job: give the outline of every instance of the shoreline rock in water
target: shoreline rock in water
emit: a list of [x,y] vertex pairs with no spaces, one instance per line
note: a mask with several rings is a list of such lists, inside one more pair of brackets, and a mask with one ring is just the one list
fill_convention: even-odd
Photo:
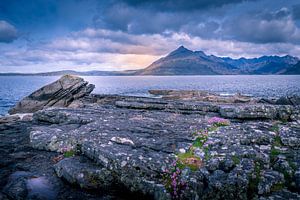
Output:
[[[172,92],[174,96],[170,99],[170,92],[166,91],[168,98],[152,98],[111,95],[86,95],[82,98],[76,98],[81,104],[75,108],[69,104],[41,109],[33,114],[32,120],[20,121],[15,118],[3,120],[0,126],[3,130],[1,134],[0,153],[9,151],[12,159],[24,151],[14,152],[16,148],[6,144],[16,133],[20,123],[27,127],[26,138],[27,151],[46,155],[47,161],[40,162],[40,166],[47,165],[47,174],[42,166],[36,171],[36,161],[30,165],[26,159],[18,162],[19,168],[15,168],[7,158],[0,157],[0,166],[3,166],[7,174],[1,174],[0,197],[17,198],[11,194],[16,190],[8,189],[9,184],[23,191],[18,198],[26,200],[26,188],[22,182],[13,182],[8,176],[21,169],[28,174],[43,175],[53,187],[58,199],[69,196],[64,187],[71,188],[73,194],[86,198],[91,195],[93,199],[103,199],[103,194],[108,193],[107,199],[173,199],[300,199],[300,111],[298,105],[274,105],[267,103],[260,103],[256,100],[236,101],[213,98],[203,98],[193,92],[192,98],[188,97],[190,92],[183,91],[183,99],[180,91]],[[56,172],[56,176],[49,175],[49,168]],[[60,178],[71,184],[70,185],[59,182]],[[72,185],[77,185],[85,190],[76,189]],[[162,95],[160,90],[151,94]],[[24,138],[14,143],[24,143]],[[21,181],[29,179],[25,177]]]
[[93,90],[95,86],[85,81],[81,78],[74,76],[69,75],[65,75],[58,80],[54,82],[39,89],[23,99],[15,106],[9,110],[9,114],[24,113],[30,113],[35,112],[44,108],[51,107],[65,107],[71,104],[75,100],[81,98],[90,94]]

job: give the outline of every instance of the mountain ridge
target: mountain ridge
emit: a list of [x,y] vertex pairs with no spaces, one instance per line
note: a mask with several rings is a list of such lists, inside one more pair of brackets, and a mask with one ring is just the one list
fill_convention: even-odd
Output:
[[201,51],[193,51],[188,49],[183,46],[180,46],[166,56],[158,59],[144,69],[119,71],[90,71],[80,72],[72,70],[66,70],[50,72],[34,73],[0,73],[0,76],[15,76],[20,75],[43,76],[58,76],[68,74],[83,76],[105,76],[148,75],[223,75],[261,75],[284,74],[300,74],[300,62],[299,58],[288,55],[282,56],[273,55],[269,56],[263,56],[256,58],[245,58],[243,57],[236,59],[228,57],[220,57],[213,55],[208,55]]
[[181,46],[170,53],[166,56],[154,62],[150,65],[144,69],[141,70],[137,73],[140,75],[192,75],[218,75],[251,74],[283,74],[289,68],[299,62],[299,58],[290,56],[288,55],[280,57],[281,56],[263,56],[256,58],[249,58],[251,59],[243,58],[235,59],[228,57],[220,57],[213,55],[207,55],[202,51],[192,51],[188,49],[183,46]]

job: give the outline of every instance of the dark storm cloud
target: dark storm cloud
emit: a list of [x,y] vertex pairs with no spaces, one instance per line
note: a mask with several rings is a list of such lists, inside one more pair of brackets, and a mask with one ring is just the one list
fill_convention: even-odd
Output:
[[17,31],[15,27],[7,22],[2,20],[0,20],[0,42],[7,43],[9,43],[15,40],[16,38],[17,40]]
[[[272,5],[277,10],[271,9],[262,9],[260,2],[268,3],[273,1],[252,1],[235,0],[233,1],[223,0],[219,1],[201,0],[196,1],[172,0],[161,1],[157,0],[147,0],[143,1],[133,0],[124,0],[122,1],[112,1],[104,7],[100,8],[100,15],[94,17],[94,24],[96,28],[103,28],[113,30],[120,30],[132,34],[166,34],[170,32],[182,32],[190,35],[208,39],[225,39],[257,43],[279,43],[284,42],[299,43],[299,30],[296,19],[298,15],[298,5],[294,6],[291,4],[289,8],[284,7],[284,1],[281,1],[277,4]],[[239,9],[234,8],[243,4]]]
[[222,32],[225,36],[226,39],[232,39],[249,42],[256,43],[286,43],[284,42],[299,43],[300,41],[300,31],[292,17],[291,12],[286,8],[281,8],[280,10],[269,12],[248,13],[243,15],[237,16],[239,17],[234,19],[229,20],[223,24],[224,31]]
[[97,0],[0,0],[0,19],[12,22],[22,33],[29,33],[32,35],[40,37],[47,37],[47,38],[65,34],[70,31],[76,30],[80,30],[84,27],[91,25],[93,16],[96,14],[96,6],[98,2]]
[[140,1],[134,0],[125,0],[121,1],[110,1],[110,3],[105,6],[99,6],[99,14],[94,17],[94,23],[95,27],[106,28],[113,30],[119,30],[134,34],[145,34],[162,33],[165,31],[180,31],[183,26],[187,31],[192,29],[186,26],[189,24],[192,26],[197,25],[202,22],[206,24],[204,29],[199,26],[197,30],[193,31],[194,33],[201,31],[208,32],[216,26],[218,26],[216,22],[212,23],[206,21],[208,17],[204,14],[216,15],[218,11],[209,12],[210,9],[216,9],[226,5],[234,5],[238,3],[247,2],[243,0],[221,0],[217,1],[205,0],[196,0],[192,1],[178,0],[163,0],[165,1],[153,0]]

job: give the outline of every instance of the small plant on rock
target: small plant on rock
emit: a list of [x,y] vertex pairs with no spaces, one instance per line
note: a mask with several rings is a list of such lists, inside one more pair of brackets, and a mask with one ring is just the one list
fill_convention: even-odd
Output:
[[213,117],[209,119],[208,118],[208,123],[213,125],[214,126],[218,127],[222,126],[226,126],[230,125],[230,121],[226,119],[218,117]]
[[76,152],[73,148],[69,147],[65,147],[61,149],[62,152],[64,157],[66,158],[75,156]]
[[194,171],[195,171],[200,168],[203,164],[203,163],[200,158],[194,155],[193,151],[190,150],[189,152],[177,154],[178,159],[177,162],[177,166],[182,169],[186,168],[187,167]]
[[178,159],[177,159],[171,164],[170,168],[165,170],[164,173],[163,178],[165,186],[165,187],[170,194],[172,199],[177,200],[177,199],[181,199],[185,190],[187,187],[187,185],[185,181],[183,180],[182,175],[182,171],[178,165]]
[[208,139],[208,132],[207,130],[204,130],[196,132],[196,139],[194,141],[192,146],[195,147],[197,147],[202,148],[205,143]]

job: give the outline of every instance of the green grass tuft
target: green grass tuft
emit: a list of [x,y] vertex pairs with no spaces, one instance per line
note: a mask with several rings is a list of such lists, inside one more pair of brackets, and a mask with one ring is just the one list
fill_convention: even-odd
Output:
[[274,192],[282,190],[284,188],[284,184],[282,183],[277,183],[279,184],[274,184],[271,188],[271,192]]
[[73,150],[69,150],[71,151],[67,151],[63,154],[65,158],[67,158],[75,156],[75,151]]
[[233,161],[235,165],[241,164],[240,163],[240,159],[237,155],[233,155],[232,158]]
[[281,140],[280,135],[279,137],[278,135],[274,137],[274,140],[273,145],[279,147],[283,145],[282,141]]

